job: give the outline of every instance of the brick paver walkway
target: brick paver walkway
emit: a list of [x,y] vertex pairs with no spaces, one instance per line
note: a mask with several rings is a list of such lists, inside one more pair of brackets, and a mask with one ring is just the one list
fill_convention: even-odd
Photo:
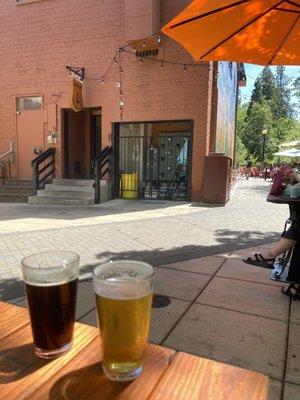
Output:
[[292,302],[280,293],[280,283],[268,280],[268,270],[247,266],[240,259],[250,251],[249,247],[266,244],[277,239],[288,214],[287,206],[280,206],[266,203],[265,198],[269,183],[254,179],[249,181],[241,181],[229,204],[224,208],[174,203],[141,201],[137,202],[116,201],[95,207],[77,209],[0,205],[1,250],[2,255],[0,271],[2,275],[0,297],[25,307],[23,287],[19,279],[19,262],[24,255],[45,249],[68,249],[78,252],[82,259],[77,308],[77,319],[88,324],[96,325],[95,306],[90,270],[101,260],[108,257],[147,259],[155,265],[155,292],[171,297],[171,303],[167,308],[153,309],[150,341],[170,347],[264,373],[271,377],[270,400],[300,400],[300,302]]
[[270,184],[255,179],[247,181],[241,181],[230,202],[226,207],[209,207],[197,204],[157,201],[127,201],[119,200],[92,207],[55,207],[6,204],[0,204],[0,279],[18,279],[20,275],[20,262],[22,258],[35,252],[50,249],[63,249],[75,251],[81,256],[82,274],[89,273],[94,265],[107,258],[128,258],[143,259],[157,265],[209,255],[272,241],[279,235],[288,212],[287,206],[266,203],[265,196]]

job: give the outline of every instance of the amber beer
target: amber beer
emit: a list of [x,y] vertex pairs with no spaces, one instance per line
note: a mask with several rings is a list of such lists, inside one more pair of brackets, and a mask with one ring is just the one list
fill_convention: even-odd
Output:
[[75,253],[64,251],[48,251],[29,256],[22,261],[22,269],[33,337],[34,349],[37,356],[44,358],[52,358],[60,356],[71,348],[72,344],[76,302],[79,260],[79,256]]
[[94,272],[94,283],[96,299],[98,323],[102,342],[102,351],[103,355],[102,366],[105,373],[109,379],[119,381],[133,380],[142,373],[144,352],[146,348],[148,340],[150,321],[152,298],[152,282],[153,270],[151,266],[145,263],[129,261],[120,261],[115,263],[105,264],[110,267],[98,266]]

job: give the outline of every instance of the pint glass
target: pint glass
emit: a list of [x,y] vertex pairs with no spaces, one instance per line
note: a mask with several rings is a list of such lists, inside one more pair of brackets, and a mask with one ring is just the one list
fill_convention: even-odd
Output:
[[64,251],[50,251],[36,254],[25,258],[22,262],[22,269],[31,324],[35,354],[40,357],[45,358],[54,358],[59,356],[67,351],[71,348],[73,335],[73,329],[74,325],[79,264],[79,256],[75,253]]
[[112,262],[98,266],[94,271],[94,287],[96,299],[98,323],[102,342],[102,348],[103,354],[102,367],[104,372],[109,379],[115,381],[127,381],[135,379],[141,374],[143,367],[143,356],[148,340],[152,299],[153,273],[153,269],[149,264],[142,262],[125,260]]

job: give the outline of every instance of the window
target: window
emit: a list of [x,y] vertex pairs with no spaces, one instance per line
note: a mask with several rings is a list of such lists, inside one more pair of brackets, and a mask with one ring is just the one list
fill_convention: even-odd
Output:
[[17,109],[18,111],[31,110],[41,110],[42,108],[42,97],[40,96],[37,96],[33,97],[21,97],[17,99]]

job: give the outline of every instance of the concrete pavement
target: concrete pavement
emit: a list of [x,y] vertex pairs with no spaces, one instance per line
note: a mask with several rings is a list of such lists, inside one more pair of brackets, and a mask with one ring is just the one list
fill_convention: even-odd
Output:
[[[167,308],[153,309],[150,341],[173,348],[264,373],[271,378],[270,400],[300,400],[300,302],[292,302],[280,293],[280,283],[269,280],[267,270],[243,264],[241,258],[250,252],[252,247],[259,245],[266,246],[278,237],[288,213],[287,207],[265,203],[265,197],[268,186],[265,182],[254,180],[240,182],[229,205],[224,208],[204,207],[200,205],[178,204],[166,204],[147,202],[130,203],[116,202],[98,207],[70,211],[60,208],[60,210],[38,209],[35,218],[33,209],[23,208],[35,220],[26,227],[24,221],[25,217],[20,209],[20,231],[14,230],[2,221],[8,230],[0,236],[3,245],[7,247],[2,254],[13,259],[9,265],[11,272],[7,279],[3,278],[1,297],[21,306],[25,306],[22,287],[17,270],[19,261],[24,252],[47,248],[65,248],[79,252],[83,258],[81,281],[78,294],[77,319],[88,324],[96,325],[95,305],[90,272],[91,268],[106,257],[146,259],[155,265],[155,292],[170,297],[171,303]],[[52,223],[57,219],[62,225],[49,228],[48,222]],[[39,220],[45,221],[44,229],[39,228]],[[15,224],[19,223],[16,217]]]

